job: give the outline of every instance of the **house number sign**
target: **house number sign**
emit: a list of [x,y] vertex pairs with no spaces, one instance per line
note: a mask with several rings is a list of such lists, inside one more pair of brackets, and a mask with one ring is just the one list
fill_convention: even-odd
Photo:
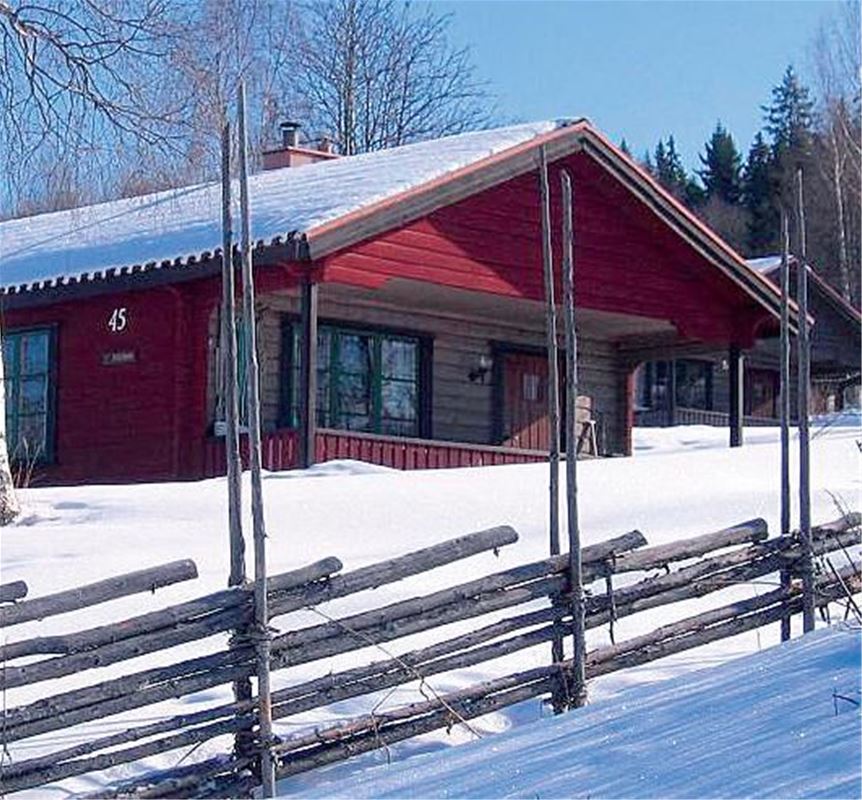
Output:
[[119,307],[113,309],[107,324],[109,329],[114,333],[122,333],[127,327],[128,324],[127,307]]

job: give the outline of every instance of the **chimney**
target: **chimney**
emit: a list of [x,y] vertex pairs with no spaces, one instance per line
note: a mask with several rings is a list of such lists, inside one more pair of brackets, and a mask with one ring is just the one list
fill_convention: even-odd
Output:
[[280,128],[282,132],[282,144],[283,148],[297,147],[299,143],[299,130],[302,124],[292,121],[285,121],[280,124]]
[[292,121],[284,121],[279,125],[282,135],[282,147],[262,152],[262,165],[264,170],[278,169],[288,167],[298,167],[333,159],[339,157],[334,151],[332,140],[326,137],[320,141],[318,150],[311,147],[300,147],[299,142],[299,131],[301,127],[300,123]]

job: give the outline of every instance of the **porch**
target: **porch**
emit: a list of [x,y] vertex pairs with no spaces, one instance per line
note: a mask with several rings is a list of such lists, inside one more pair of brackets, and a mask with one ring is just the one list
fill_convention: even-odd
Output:
[[[358,460],[370,464],[403,470],[469,467],[541,462],[547,459],[547,452],[522,448],[485,445],[461,442],[450,442],[318,428],[315,433],[315,464],[337,459]],[[293,469],[302,466],[298,429],[284,429],[266,433],[262,438],[262,467],[274,471]],[[204,477],[216,477],[226,474],[225,452],[223,439],[212,437],[205,444]],[[241,451],[244,464],[248,462],[248,438],[241,437]]]

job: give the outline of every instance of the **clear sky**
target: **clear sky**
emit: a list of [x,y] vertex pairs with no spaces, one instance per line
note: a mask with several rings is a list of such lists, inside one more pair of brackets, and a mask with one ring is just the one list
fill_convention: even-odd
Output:
[[809,72],[812,39],[822,19],[835,11],[837,3],[826,0],[760,0],[624,2],[620,0],[551,2],[535,0],[434,0],[435,10],[453,13],[451,32],[456,44],[470,44],[479,74],[488,80],[497,97],[499,116],[503,121],[553,118],[561,116],[587,116],[617,143],[624,136],[637,157],[672,132],[688,168],[698,166],[697,155],[719,119],[730,130],[744,156],[762,121],[761,105],[769,101],[770,92],[790,62],[804,76]]

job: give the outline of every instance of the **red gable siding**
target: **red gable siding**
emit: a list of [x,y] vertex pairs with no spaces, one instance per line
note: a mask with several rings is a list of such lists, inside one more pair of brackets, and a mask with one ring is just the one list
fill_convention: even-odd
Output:
[[[684,336],[712,341],[750,344],[756,323],[765,315],[750,299],[586,156],[574,155],[565,160],[575,185],[576,277],[577,303],[584,307],[672,320]],[[543,299],[538,186],[535,172],[439,210],[422,219],[323,259],[324,280],[376,287],[392,277],[408,278],[464,289],[539,300]],[[560,195],[557,163],[550,170],[555,257],[559,265]]]

